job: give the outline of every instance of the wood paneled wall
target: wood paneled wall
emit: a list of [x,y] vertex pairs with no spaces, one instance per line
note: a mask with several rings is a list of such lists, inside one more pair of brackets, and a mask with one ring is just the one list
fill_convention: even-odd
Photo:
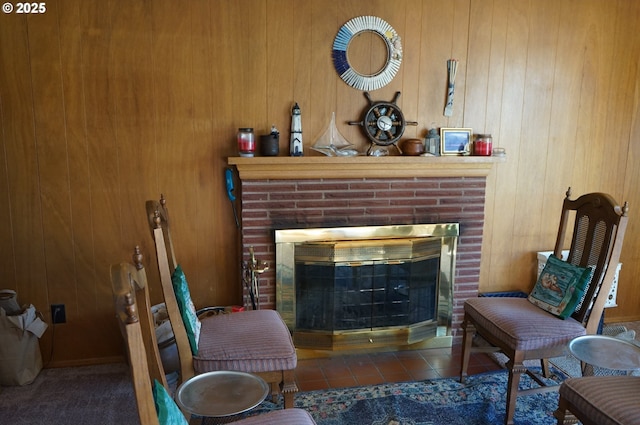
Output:
[[[362,93],[347,86],[335,75],[331,60],[331,45],[339,27],[354,16],[376,15],[390,23],[403,39],[404,59],[397,77],[387,86],[371,94],[375,100],[391,100],[395,91],[402,91],[399,103],[407,120],[420,122],[407,130],[406,137],[422,136],[430,126],[466,127],[493,134],[495,145],[505,148],[509,158],[489,175],[480,290],[528,289],[536,269],[534,252],[553,248],[560,204],[568,185],[578,194],[602,190],[631,205],[631,218],[624,249],[618,307],[607,312],[608,320],[640,319],[640,231],[637,214],[640,198],[640,66],[640,38],[640,2],[623,0],[396,0],[268,0],[110,1],[48,0],[45,13],[38,15],[1,14],[0,19],[0,206],[0,287],[17,289],[21,303],[33,303],[49,320],[51,303],[65,303],[68,323],[50,328],[41,341],[46,364],[65,365],[113,360],[122,356],[121,339],[113,315],[108,265],[128,259],[134,245],[142,246],[152,283],[156,277],[152,240],[145,220],[144,201],[165,194],[169,201],[178,256],[188,275],[197,306],[240,303],[238,236],[224,184],[226,157],[236,155],[235,134],[237,127],[252,126],[259,135],[276,123],[282,134],[281,152],[286,151],[291,106],[297,101],[302,109],[306,154],[335,111],[341,134],[364,150],[367,144],[358,128],[345,122],[358,119],[367,105]],[[446,59],[459,59],[453,117],[442,116],[446,79]],[[151,286],[155,303],[160,301],[158,285]]]

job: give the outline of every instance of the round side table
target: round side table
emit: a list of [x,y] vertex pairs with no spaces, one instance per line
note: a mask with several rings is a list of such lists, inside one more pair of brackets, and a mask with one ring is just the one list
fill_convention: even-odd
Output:
[[194,415],[203,417],[223,418],[245,412],[255,407],[263,401],[269,392],[269,386],[262,378],[249,373],[234,371],[213,371],[197,375],[180,385],[176,391],[175,398],[176,402],[180,408]]
[[631,371],[636,369],[640,369],[640,347],[628,341],[609,336],[599,335],[586,335],[573,339],[569,344],[569,350],[580,361],[587,364],[603,368],[624,371]]

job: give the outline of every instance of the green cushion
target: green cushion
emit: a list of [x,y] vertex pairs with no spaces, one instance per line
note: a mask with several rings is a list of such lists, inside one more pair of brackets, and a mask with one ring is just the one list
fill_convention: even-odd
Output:
[[567,318],[574,312],[584,293],[585,288],[591,277],[592,269],[575,266],[558,259],[553,253],[548,259],[545,266],[528,298],[530,302],[563,319]]
[[185,275],[180,265],[178,265],[172,275],[172,282],[177,301],[190,343],[191,349],[194,356],[198,354],[198,346],[201,324],[197,316],[195,308],[191,298],[189,289]]
[[158,417],[159,425],[188,425],[188,422],[174,401],[168,393],[163,385],[154,379],[153,390],[154,401]]

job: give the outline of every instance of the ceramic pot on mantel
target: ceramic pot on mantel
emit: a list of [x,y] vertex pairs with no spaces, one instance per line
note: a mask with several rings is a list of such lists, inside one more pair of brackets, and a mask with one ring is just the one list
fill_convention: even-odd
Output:
[[403,155],[410,156],[419,156],[425,152],[425,147],[423,139],[405,139],[401,144],[401,150]]

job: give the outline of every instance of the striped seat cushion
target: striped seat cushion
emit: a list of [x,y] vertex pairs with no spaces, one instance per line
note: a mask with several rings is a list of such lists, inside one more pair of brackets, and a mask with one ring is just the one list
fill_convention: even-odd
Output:
[[313,425],[315,422],[307,411],[299,408],[288,408],[290,409],[279,410],[257,415],[234,423],[238,425]]
[[588,418],[593,423],[600,425],[640,424],[640,376],[591,376],[579,378],[571,378],[563,382],[559,389],[560,395],[570,403],[572,413],[579,418]]
[[197,373],[219,370],[231,370],[249,372],[264,372],[295,369],[297,362],[296,351],[288,328],[277,312],[273,310],[266,309],[211,316],[202,320],[201,333],[197,356],[194,356],[194,368]]
[[497,297],[479,297],[468,299],[464,305],[465,314],[474,320],[478,325],[483,327],[514,350],[533,350],[565,345],[574,338],[586,334],[585,328],[577,321],[572,318],[561,319],[549,313],[534,305],[525,298]]

